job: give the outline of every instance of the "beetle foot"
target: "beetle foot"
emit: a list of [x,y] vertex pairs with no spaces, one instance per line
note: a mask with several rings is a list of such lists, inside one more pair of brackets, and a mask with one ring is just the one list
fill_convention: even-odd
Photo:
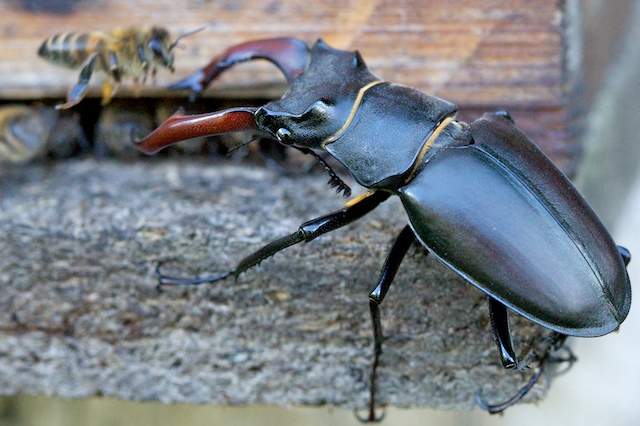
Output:
[[354,410],[354,415],[359,422],[364,423],[376,423],[381,422],[384,418],[386,414],[386,410],[383,406],[381,415],[376,415],[375,411],[375,407],[372,407],[366,416],[361,416],[358,412],[358,410]]
[[[547,362],[555,365],[562,364],[567,365],[563,368],[559,368],[552,373],[555,375],[559,375],[567,373],[578,359],[570,348],[566,346],[561,346],[561,347],[553,349],[550,353],[548,357]],[[561,351],[565,353],[561,355],[556,353]]]
[[[526,385],[521,388],[513,397],[499,404],[488,404],[482,397],[482,392],[480,388],[476,394],[476,401],[479,407],[487,411],[491,414],[500,413],[509,407],[517,403],[530,391],[543,375],[548,364],[569,364],[566,368],[560,371],[554,371],[553,375],[566,373],[577,360],[577,358],[565,343],[567,336],[559,333],[554,333],[550,338],[551,340],[544,353],[539,359],[539,363],[535,372]],[[561,351],[565,353],[562,355],[557,353]]]
[[167,87],[168,90],[178,90],[187,89],[191,91],[190,98],[190,102],[194,102],[196,98],[200,95],[204,88],[203,81],[205,76],[203,71],[200,70],[195,72],[183,79],[179,81],[174,83]]
[[478,406],[491,414],[495,414],[500,413],[506,409],[520,401],[533,387],[538,381],[542,375],[544,370],[544,364],[541,362],[535,374],[530,378],[529,382],[516,393],[513,397],[506,401],[498,404],[488,404],[482,397],[482,391],[480,388],[476,393],[476,402]]
[[225,279],[235,271],[228,271],[199,278],[182,278],[170,277],[161,273],[160,270],[163,262],[159,262],[156,267],[155,272],[155,276],[158,281],[157,287],[159,291],[162,291],[162,287],[166,285],[191,285],[208,284]]

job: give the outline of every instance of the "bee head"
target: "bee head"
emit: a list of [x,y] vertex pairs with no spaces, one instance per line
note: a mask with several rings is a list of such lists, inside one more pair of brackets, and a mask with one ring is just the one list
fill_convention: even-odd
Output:
[[151,36],[147,42],[146,46],[153,56],[153,60],[159,63],[165,67],[173,71],[174,56],[172,50],[176,43],[170,43],[170,37],[169,33],[165,28],[155,27],[151,31]]

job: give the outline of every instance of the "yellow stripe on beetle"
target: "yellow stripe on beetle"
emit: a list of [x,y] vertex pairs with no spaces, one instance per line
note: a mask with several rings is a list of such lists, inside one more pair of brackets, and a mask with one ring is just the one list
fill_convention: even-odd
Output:
[[349,115],[343,126],[334,134],[323,141],[322,146],[323,147],[332,142],[338,139],[347,129],[351,124],[362,101],[365,92],[372,87],[384,82],[383,80],[378,80],[370,83],[360,88]]

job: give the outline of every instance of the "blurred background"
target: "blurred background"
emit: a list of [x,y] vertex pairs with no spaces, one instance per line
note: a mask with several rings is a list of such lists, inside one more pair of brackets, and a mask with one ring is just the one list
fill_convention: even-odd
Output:
[[[575,175],[575,181],[587,199],[606,222],[617,243],[628,248],[633,255],[640,256],[640,176],[638,169],[640,153],[640,50],[637,46],[640,35],[640,6],[637,1],[614,0],[610,2],[568,0],[562,3],[571,23],[565,37],[581,40],[566,57],[566,68],[579,69],[579,82],[573,82],[572,97],[581,118],[579,136],[582,154],[570,159],[561,156],[559,162],[566,166],[564,170]],[[477,409],[469,412],[419,409],[387,409],[384,424],[501,425],[636,425],[640,419],[640,365],[637,361],[637,351],[640,346],[640,315],[635,304],[619,332],[597,339],[572,339],[572,346],[579,360],[568,373],[556,379],[545,400],[538,404],[522,404],[512,407],[502,415],[491,416]],[[343,425],[358,424],[351,411],[337,408],[219,407],[130,402],[105,398],[82,400],[64,400],[38,395],[0,396],[0,426],[43,425],[153,425],[158,426],[182,424],[199,425],[228,424],[238,425],[271,424]],[[55,14],[66,8],[74,9],[73,2],[51,2],[5,1],[4,7],[16,7],[24,13]],[[640,282],[640,261],[636,258],[630,263],[629,272],[633,284]],[[417,1],[401,3],[407,14],[428,6]],[[6,34],[10,25],[0,12],[0,23]],[[476,114],[477,105],[469,105],[461,114]],[[503,2],[482,5],[499,11]],[[70,75],[62,73],[61,81],[68,85]],[[6,67],[9,58],[0,58],[0,67]],[[443,85],[437,94],[446,95]]]

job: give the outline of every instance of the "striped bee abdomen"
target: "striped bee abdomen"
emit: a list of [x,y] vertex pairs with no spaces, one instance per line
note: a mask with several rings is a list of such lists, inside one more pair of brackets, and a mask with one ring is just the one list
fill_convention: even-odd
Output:
[[54,35],[45,40],[37,52],[39,56],[51,62],[70,68],[75,68],[80,66],[86,61],[88,57],[99,49],[104,42],[104,34],[96,32],[92,33],[65,33]]

